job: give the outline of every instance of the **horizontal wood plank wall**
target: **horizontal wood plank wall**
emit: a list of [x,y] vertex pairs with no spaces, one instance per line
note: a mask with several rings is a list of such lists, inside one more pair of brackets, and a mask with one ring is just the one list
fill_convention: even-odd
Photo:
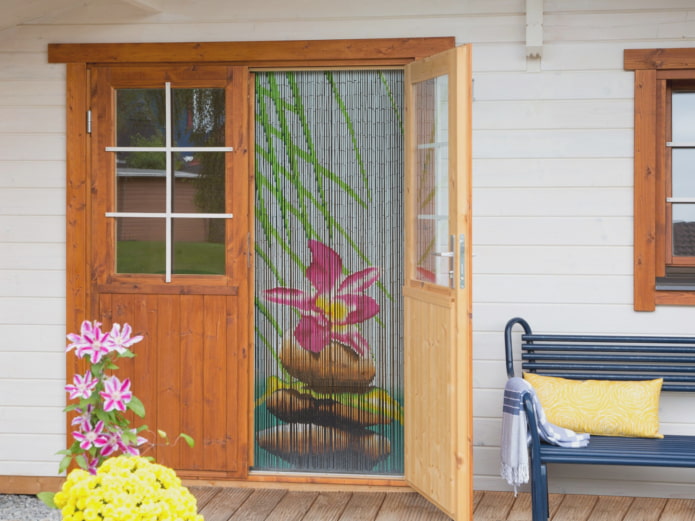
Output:
[[[65,64],[47,63],[47,42],[103,43],[284,40],[432,36],[454,36],[459,43],[473,42],[474,94],[473,137],[474,177],[474,336],[475,488],[508,489],[498,475],[500,414],[504,375],[501,331],[509,316],[523,315],[542,331],[693,334],[691,307],[659,307],[656,313],[636,313],[632,310],[633,108],[634,73],[623,70],[624,49],[695,47],[690,2],[679,0],[642,0],[627,4],[622,0],[544,2],[543,51],[539,72],[526,72],[524,2],[448,1],[432,4],[413,0],[329,3],[312,0],[300,11],[292,1],[277,3],[270,20],[259,2],[243,5],[210,0],[205,9],[181,2],[176,12],[147,13],[123,1],[92,3],[89,8],[53,13],[0,34],[0,345],[0,474],[0,493],[21,476],[54,476],[66,429],[63,417],[65,371],[61,363],[66,325],[65,292],[65,222]],[[551,487],[588,493],[695,496],[693,471],[654,469],[645,476],[620,467],[602,470],[551,467]],[[661,423],[665,432],[691,432],[695,425],[694,407],[686,400],[669,396],[662,402]]]

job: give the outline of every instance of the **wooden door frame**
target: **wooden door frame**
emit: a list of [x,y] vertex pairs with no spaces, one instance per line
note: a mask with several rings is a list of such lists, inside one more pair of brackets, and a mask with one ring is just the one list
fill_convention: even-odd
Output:
[[[161,43],[48,44],[48,63],[66,63],[66,332],[78,331],[83,320],[87,319],[91,305],[89,261],[90,213],[90,160],[86,116],[89,106],[89,67],[96,64],[131,65],[162,65],[211,63],[226,65],[243,65],[252,68],[299,68],[401,67],[419,58],[424,58],[455,47],[454,37],[423,38],[241,42]],[[274,481],[369,484],[403,486],[405,481],[396,479],[332,478],[284,476],[249,476],[249,481]],[[76,368],[68,363],[66,378],[70,379]]]

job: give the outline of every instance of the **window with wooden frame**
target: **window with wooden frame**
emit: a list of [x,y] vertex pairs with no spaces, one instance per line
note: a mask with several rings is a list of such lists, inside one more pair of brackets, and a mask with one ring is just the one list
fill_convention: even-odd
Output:
[[634,189],[634,309],[638,311],[653,311],[657,305],[695,305],[695,122],[695,49],[648,49],[644,50],[626,50],[624,56],[624,69],[635,71]]

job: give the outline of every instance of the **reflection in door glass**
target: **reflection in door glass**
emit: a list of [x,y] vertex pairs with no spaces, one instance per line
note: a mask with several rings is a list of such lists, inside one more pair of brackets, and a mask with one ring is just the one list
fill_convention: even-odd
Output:
[[416,192],[415,255],[417,269],[416,278],[422,281],[450,287],[453,282],[452,278],[453,254],[449,231],[448,143],[448,80],[445,75],[415,84],[414,89],[414,114],[417,114],[415,133],[416,144],[415,171]]
[[116,273],[136,273],[163,274],[165,270],[165,220],[149,218],[116,218]]

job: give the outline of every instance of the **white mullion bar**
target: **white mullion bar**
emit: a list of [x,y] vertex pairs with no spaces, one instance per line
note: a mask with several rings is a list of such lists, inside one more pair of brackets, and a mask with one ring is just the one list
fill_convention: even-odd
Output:
[[165,282],[171,282],[172,270],[172,253],[173,245],[172,222],[172,181],[173,177],[172,154],[172,141],[171,137],[173,132],[172,128],[171,113],[171,82],[165,82],[165,142],[166,164],[166,197],[165,210],[166,214],[165,219]]
[[691,197],[670,197],[665,200],[670,203],[695,203],[695,198]]
[[234,147],[175,147],[171,146],[167,147],[122,147],[115,146],[111,147],[105,147],[105,150],[111,152],[167,152],[169,151],[174,152],[229,152],[234,151]]
[[106,212],[105,217],[121,217],[154,218],[165,218],[169,215],[176,218],[192,219],[193,218],[233,218],[233,214],[229,213],[176,213],[172,212],[171,214],[150,212]]
[[666,146],[674,148],[695,148],[695,142],[668,142],[667,141]]

